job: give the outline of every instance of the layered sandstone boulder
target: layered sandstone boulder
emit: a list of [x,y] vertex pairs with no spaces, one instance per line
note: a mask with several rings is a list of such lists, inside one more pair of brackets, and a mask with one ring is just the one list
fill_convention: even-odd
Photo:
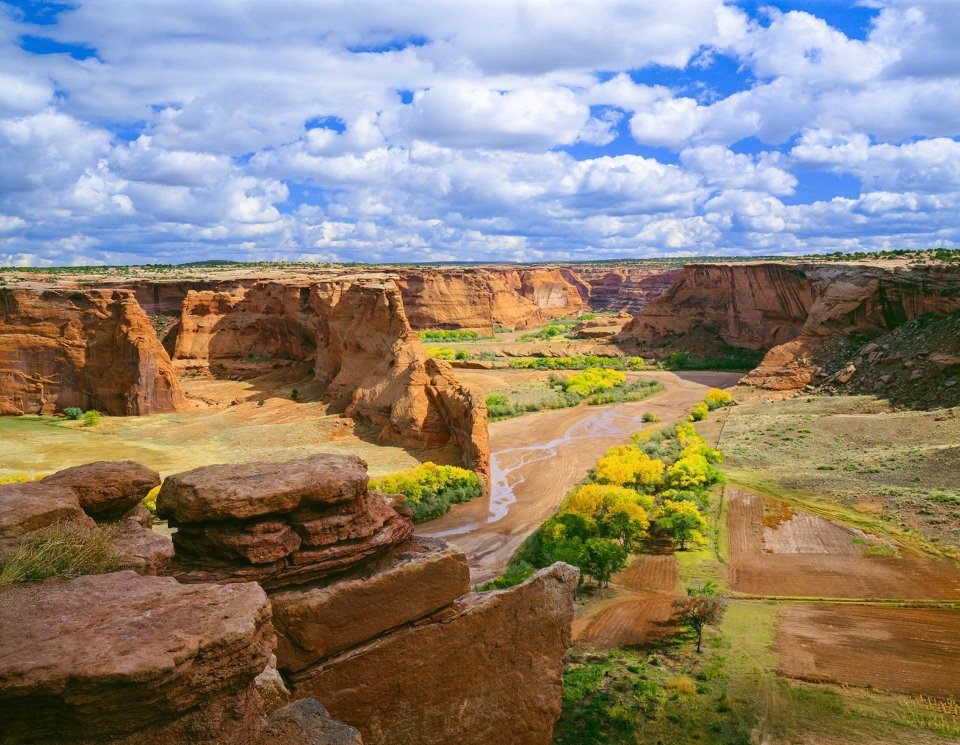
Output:
[[558,563],[520,585],[503,591],[468,594],[428,617],[340,653],[290,675],[293,695],[320,699],[334,717],[358,728],[367,742],[388,742],[392,745],[444,745],[454,742],[464,745],[545,745],[551,741],[553,726],[561,711],[562,659],[568,645],[573,614],[572,593],[577,581],[577,569]]
[[157,512],[178,529],[174,536],[176,556],[172,572],[184,582],[257,580],[267,589],[312,581],[343,572],[385,552],[413,535],[412,523],[387,504],[383,496],[367,491],[366,463],[356,457],[321,454],[297,461],[204,467],[167,477],[157,497]]
[[189,292],[184,302],[174,356],[178,366],[206,370],[216,375],[242,375],[262,372],[263,365],[273,366],[299,362],[312,367],[312,374],[332,412],[341,413],[377,427],[381,440],[415,448],[455,446],[465,464],[486,478],[490,470],[484,396],[458,383],[449,365],[430,359],[408,322],[400,294],[394,282],[339,280],[306,284],[263,282],[237,292]]
[[149,320],[129,290],[44,290],[25,288],[0,288],[0,414],[49,414],[68,407],[95,409],[111,415],[132,415],[177,411],[186,405],[168,355],[158,340]]
[[145,574],[161,573],[174,555],[171,539],[151,530],[152,517],[141,502],[150,490],[161,482],[157,473],[132,461],[119,462],[98,462],[62,470],[40,481],[0,485],[0,558],[9,558],[17,551],[22,542],[57,524],[70,524],[89,531],[100,529],[108,531],[109,543],[118,564]]
[[334,654],[366,642],[399,627],[422,619],[450,604],[470,591],[469,565],[463,552],[437,539],[415,538],[402,544],[380,560],[335,580],[272,593],[271,598],[278,637],[278,666],[288,672],[302,670]]
[[118,519],[139,505],[150,490],[160,485],[160,477],[157,472],[133,461],[100,461],[64,469],[45,478],[43,483],[47,485],[54,484],[67,486],[76,493],[81,508],[89,515],[100,521]]
[[22,584],[0,588],[0,739],[4,742],[85,743],[256,743],[266,724],[253,681],[266,666],[274,643],[269,603],[263,591],[254,583],[227,585],[182,585],[169,577],[144,577],[129,571],[56,582]]

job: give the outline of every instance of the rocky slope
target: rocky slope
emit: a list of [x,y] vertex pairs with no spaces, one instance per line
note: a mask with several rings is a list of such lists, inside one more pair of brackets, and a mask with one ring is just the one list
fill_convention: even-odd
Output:
[[460,385],[447,364],[429,358],[407,319],[398,287],[392,282],[357,282],[348,280],[300,284],[262,282],[235,293],[205,291],[188,293],[184,301],[174,355],[175,363],[181,368],[207,370],[216,375],[256,374],[266,364],[274,366],[297,362],[310,363],[312,377],[332,410],[376,426],[382,440],[412,447],[457,446],[465,464],[487,478],[489,466],[485,402],[480,394]]
[[820,365],[832,337],[853,335],[876,336],[924,314],[943,315],[960,308],[960,268],[944,265],[911,266],[901,263],[866,263],[834,264],[760,262],[728,265],[712,264],[687,265],[674,286],[635,316],[617,338],[623,342],[654,346],[682,345],[681,338],[709,334],[731,346],[768,351],[762,363],[741,382],[763,388],[791,390],[823,380],[831,373]]
[[149,320],[129,290],[45,290],[25,288],[0,288],[0,414],[49,414],[67,407],[98,410],[111,415],[147,414],[176,411],[186,405],[168,355],[159,342]]
[[[505,592],[471,593],[465,554],[440,540],[410,537],[410,521],[381,495],[369,494],[363,462],[344,456],[317,456],[294,462],[205,467],[169,477],[161,488],[157,508],[178,526],[171,577],[148,577],[129,572],[0,587],[0,741],[169,745],[176,743],[343,743],[440,743],[525,745],[549,742],[560,710],[562,659],[570,638],[577,570],[559,563]],[[51,513],[65,500],[110,512],[127,506],[152,479],[137,465],[105,463],[67,469],[34,498],[35,514]],[[308,697],[287,705],[290,694]],[[11,495],[0,487],[0,502]]]

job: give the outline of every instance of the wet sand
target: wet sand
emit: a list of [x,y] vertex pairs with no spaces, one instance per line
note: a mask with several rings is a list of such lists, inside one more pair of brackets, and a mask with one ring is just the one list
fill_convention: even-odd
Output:
[[445,538],[465,551],[470,562],[472,582],[481,583],[498,576],[527,536],[556,511],[566,494],[579,482],[607,449],[628,440],[632,433],[645,427],[640,417],[646,412],[653,412],[666,425],[688,413],[693,404],[702,399],[709,387],[732,387],[741,376],[736,373],[700,372],[648,372],[641,376],[661,382],[665,387],[664,392],[643,401],[600,407],[579,407],[526,415],[490,425],[491,459],[491,492],[488,498],[457,505],[445,516],[419,527],[418,534]]

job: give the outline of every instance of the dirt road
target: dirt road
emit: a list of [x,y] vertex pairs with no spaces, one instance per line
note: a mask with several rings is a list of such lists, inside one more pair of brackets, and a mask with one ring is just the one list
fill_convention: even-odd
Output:
[[579,407],[527,415],[490,425],[492,487],[490,497],[455,506],[449,514],[422,526],[417,533],[447,539],[465,551],[470,562],[472,582],[479,584],[501,574],[512,556],[527,536],[555,511],[568,491],[576,485],[608,447],[623,443],[631,434],[644,426],[640,418],[644,412],[653,412],[667,424],[685,415],[710,387],[730,387],[741,377],[735,373],[697,372],[649,372],[642,376],[660,381],[666,387],[662,393],[643,401],[600,407]]

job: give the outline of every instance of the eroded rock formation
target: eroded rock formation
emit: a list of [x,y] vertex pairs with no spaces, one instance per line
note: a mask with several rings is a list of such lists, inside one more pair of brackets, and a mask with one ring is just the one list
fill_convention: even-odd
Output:
[[110,546],[118,563],[144,574],[157,574],[163,572],[173,555],[171,538],[151,530],[152,516],[140,503],[151,489],[161,483],[158,473],[131,461],[118,462],[97,462],[62,470],[41,481],[0,485],[0,561],[15,554],[22,543],[41,531],[60,524],[69,524],[85,530],[96,530],[99,526],[108,531]]
[[146,414],[175,411],[184,407],[185,403],[168,355],[159,342],[152,326],[129,290],[52,290],[0,288],[0,414],[51,413],[69,407],[98,410],[111,415]]
[[0,736],[4,742],[245,743],[256,742],[265,725],[253,681],[266,665],[274,645],[269,603],[262,589],[253,583],[229,585],[182,585],[169,577],[144,577],[130,571],[49,583],[12,585],[0,589]]
[[272,365],[298,361],[312,364],[312,374],[332,412],[340,412],[378,427],[382,440],[410,447],[441,447],[452,444],[459,449],[464,463],[486,478],[489,471],[489,449],[486,430],[486,410],[483,395],[459,384],[448,364],[430,359],[408,323],[399,291],[393,282],[334,281],[301,285],[272,282],[259,283],[237,294],[222,292],[191,292],[185,298],[174,356],[177,365],[211,370],[216,374],[235,375],[262,371],[263,360]]
[[790,390],[816,382],[826,376],[817,360],[829,339],[836,335],[877,335],[924,314],[944,315],[960,308],[960,268],[948,265],[909,266],[905,265],[761,262],[738,264],[688,264],[674,286],[635,316],[618,337],[621,341],[657,345],[684,335],[707,331],[731,346],[768,351],[762,363],[741,382],[759,387]]
[[578,287],[585,288],[586,294],[583,299],[595,310],[625,311],[633,314],[639,312],[657,297],[667,291],[676,279],[680,276],[681,270],[673,268],[625,266],[573,265],[561,268],[562,275]]
[[366,465],[359,457],[319,455],[301,460],[281,463],[208,466],[167,477],[157,497],[157,512],[178,529],[174,536],[176,556],[173,572],[181,581],[257,581],[267,588],[303,583],[346,571],[408,539],[413,533],[412,523],[389,506],[381,496],[367,491]]
[[397,281],[410,324],[417,329],[447,329],[454,328],[473,329],[487,335],[492,334],[495,324],[517,330],[539,325],[553,318],[569,316],[585,308],[586,301],[580,288],[557,269],[521,269],[480,268],[476,269],[401,270]]
[[[577,580],[577,570],[559,563],[538,573],[525,583],[506,590],[465,595],[433,615],[323,661],[290,676],[293,694],[320,699],[335,717],[359,728],[366,742],[396,745],[445,745],[454,741],[463,745],[545,745],[551,741],[553,725],[560,713],[563,655],[569,643],[573,611],[572,592]],[[410,701],[414,696],[422,705]]]

